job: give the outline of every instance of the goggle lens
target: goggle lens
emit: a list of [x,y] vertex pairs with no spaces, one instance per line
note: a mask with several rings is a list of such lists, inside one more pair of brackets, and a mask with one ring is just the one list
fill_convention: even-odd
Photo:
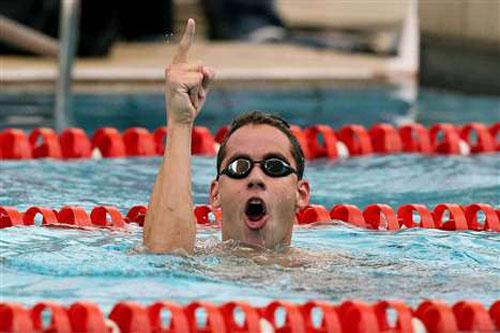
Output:
[[233,161],[220,173],[226,175],[231,178],[240,179],[245,178],[250,173],[254,166],[254,164],[258,163],[265,174],[271,177],[284,177],[296,172],[288,163],[278,158],[271,158],[260,161],[253,161],[249,159],[245,158],[240,158]]
[[251,170],[253,166],[251,161],[246,159],[239,159],[232,162],[227,166],[226,170],[227,170],[226,174],[231,177],[234,178],[242,178],[246,177]]
[[270,158],[272,159],[265,160],[262,162],[262,166],[264,170],[269,176],[273,176],[280,177],[288,175],[292,172],[291,169],[288,164],[281,160],[276,158]]

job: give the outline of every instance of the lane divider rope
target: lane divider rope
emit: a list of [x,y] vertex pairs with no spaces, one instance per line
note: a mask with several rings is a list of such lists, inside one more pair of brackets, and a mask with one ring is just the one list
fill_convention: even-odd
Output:
[[[294,125],[290,128],[303,148],[306,159],[311,160],[321,158],[334,159],[373,154],[421,153],[426,154],[463,155],[485,153],[492,153],[500,151],[500,121],[489,126],[475,121],[461,126],[445,123],[437,123],[429,128],[417,123],[405,124],[398,128],[390,124],[382,123],[375,124],[369,129],[359,125],[346,125],[337,130],[325,124],[318,124],[303,129]],[[91,138],[80,128],[68,128],[58,134],[51,128],[35,128],[28,136],[21,129],[7,128],[0,132],[0,159],[22,159],[41,158],[64,159],[111,158],[163,155],[165,142],[168,137],[167,127],[159,127],[152,133],[144,128],[136,127],[130,128],[121,133],[116,128],[104,127],[96,130]],[[192,133],[192,154],[199,155],[214,156],[228,131],[227,126],[218,129],[214,136],[207,127],[195,126]]]
[[[345,204],[337,204],[328,209],[322,205],[310,204],[296,213],[296,225],[309,225],[313,223],[340,220],[357,227],[374,230],[397,231],[406,228],[413,228],[417,227],[453,231],[461,231],[466,230],[500,232],[500,209],[484,203],[474,203],[464,206],[451,203],[440,203],[431,210],[422,204],[404,204],[396,210],[385,204],[369,204],[362,210],[355,205]],[[42,226],[87,228],[91,227],[114,228],[124,228],[131,223],[143,226],[148,207],[141,205],[136,205],[130,208],[125,216],[115,207],[107,205],[101,205],[93,208],[89,213],[79,206],[64,206],[59,210],[37,206],[32,206],[24,212],[20,212],[13,207],[5,206],[0,206],[0,229],[17,226],[34,226],[38,216]],[[222,218],[220,210],[213,210],[210,205],[196,205],[193,210],[193,218],[199,226],[220,226]]]
[[[39,302],[29,309],[17,303],[4,302],[0,304],[0,332],[29,333],[33,332],[98,333],[106,332],[137,333],[169,332],[176,333],[230,333],[235,332],[258,333],[274,332],[301,333],[376,333],[389,332],[400,333],[423,332],[433,333],[474,332],[497,332],[500,328],[500,299],[488,308],[479,302],[471,300],[461,300],[451,306],[441,300],[424,300],[415,309],[398,300],[382,300],[372,304],[357,300],[348,300],[336,305],[325,301],[311,300],[302,305],[282,300],[276,300],[263,307],[255,307],[245,301],[232,301],[219,305],[204,301],[195,301],[184,306],[170,301],[158,301],[148,306],[144,306],[134,301],[122,301],[114,305],[107,319],[96,303],[85,301],[78,301],[66,307],[56,302],[47,301]],[[44,325],[41,313],[50,313],[50,321]],[[162,323],[162,314],[168,315],[169,323]],[[320,313],[320,319],[315,321],[314,315]]]

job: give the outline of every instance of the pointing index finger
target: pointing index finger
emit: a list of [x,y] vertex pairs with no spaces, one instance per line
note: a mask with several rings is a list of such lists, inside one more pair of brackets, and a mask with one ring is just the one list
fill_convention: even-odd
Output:
[[187,22],[183,36],[180,42],[176,52],[172,61],[172,63],[183,63],[187,62],[188,54],[190,48],[192,44],[194,39],[195,29],[195,22],[191,17]]

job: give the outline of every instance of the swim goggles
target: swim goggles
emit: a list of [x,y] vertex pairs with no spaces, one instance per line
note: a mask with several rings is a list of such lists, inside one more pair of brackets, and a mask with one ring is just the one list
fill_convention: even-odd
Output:
[[297,174],[297,171],[293,168],[286,162],[281,159],[276,157],[272,157],[264,159],[260,161],[254,161],[248,158],[244,157],[240,157],[229,163],[226,168],[221,171],[219,175],[225,175],[231,178],[236,179],[242,179],[248,176],[252,170],[255,164],[259,164],[261,169],[267,176],[276,178],[279,177],[284,177],[289,175],[293,173]]

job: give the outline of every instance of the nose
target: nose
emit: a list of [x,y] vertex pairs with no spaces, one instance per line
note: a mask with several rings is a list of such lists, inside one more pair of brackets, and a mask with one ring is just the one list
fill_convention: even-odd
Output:
[[247,189],[259,189],[264,190],[266,189],[266,185],[264,181],[265,176],[259,165],[255,165],[251,172],[248,176],[247,185]]
[[262,179],[252,178],[248,180],[247,187],[249,189],[260,189],[265,190],[266,188],[266,186]]

